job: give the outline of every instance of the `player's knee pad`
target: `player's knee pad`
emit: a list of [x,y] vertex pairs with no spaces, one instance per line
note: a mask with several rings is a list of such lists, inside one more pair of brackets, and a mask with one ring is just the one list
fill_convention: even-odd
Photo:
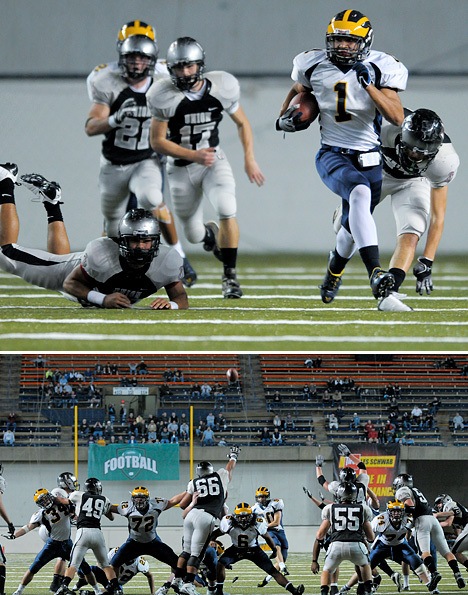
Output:
[[163,223],[168,225],[172,223],[173,221],[172,214],[171,212],[165,203],[161,203],[158,207],[155,208],[155,215],[158,222]]
[[421,565],[416,568],[415,568],[414,572],[415,572],[417,576],[419,576],[425,573],[428,573],[428,569],[425,564],[421,564]]
[[178,556],[184,559],[186,561],[188,561],[190,557],[190,554],[188,552],[184,551]]
[[196,568],[198,568],[200,564],[200,558],[197,556],[190,555],[190,556],[187,561],[187,566],[192,566]]

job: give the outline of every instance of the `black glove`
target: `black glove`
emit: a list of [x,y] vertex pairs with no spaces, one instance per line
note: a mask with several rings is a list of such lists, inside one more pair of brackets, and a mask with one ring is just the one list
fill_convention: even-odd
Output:
[[10,522],[9,524],[8,522],[8,530],[10,534],[10,535],[14,536],[12,538],[14,539],[15,528],[14,524]]
[[418,262],[413,269],[413,273],[416,278],[416,292],[423,296],[424,291],[429,296],[431,292],[434,289],[432,279],[432,269],[433,261],[424,257],[419,257]]
[[367,66],[361,62],[357,62],[351,67],[356,73],[357,79],[360,85],[365,89],[372,83],[372,79],[371,74]]

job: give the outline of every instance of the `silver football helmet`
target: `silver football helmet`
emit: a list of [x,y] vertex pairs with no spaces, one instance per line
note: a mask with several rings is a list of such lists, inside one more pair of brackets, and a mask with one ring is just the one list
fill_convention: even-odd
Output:
[[[160,229],[157,221],[150,212],[142,208],[129,210],[119,222],[118,235],[119,251],[122,258],[131,266],[142,266],[150,263],[157,255],[160,243]],[[151,247],[148,249],[143,249],[139,247],[131,247],[131,239],[151,239]]]
[[401,135],[396,144],[396,150],[401,167],[408,173],[419,176],[426,170],[431,162],[437,154],[444,140],[444,128],[440,117],[432,110],[421,108],[406,116],[401,127]]
[[213,465],[210,462],[206,461],[201,461],[203,462],[198,463],[196,470],[197,476],[200,477],[213,473],[214,471]]
[[413,487],[413,477],[410,475],[406,473],[402,473],[398,475],[397,475],[393,482],[393,488],[395,492],[399,489],[404,486],[411,488]]
[[75,476],[70,472],[62,472],[57,478],[57,485],[59,488],[66,489],[73,491],[79,490],[79,485]]
[[[153,75],[159,51],[157,43],[145,35],[133,35],[128,37],[118,46],[119,62],[122,77],[136,81],[142,80],[149,76]],[[138,57],[144,60],[140,63],[135,62]]]
[[[168,70],[171,76],[172,81],[179,89],[187,91],[191,89],[197,82],[203,78],[205,67],[205,53],[201,45],[194,39],[190,37],[180,37],[169,46],[166,59]],[[193,64],[198,64],[198,69],[195,74],[188,76],[176,76],[173,68],[186,66]]]

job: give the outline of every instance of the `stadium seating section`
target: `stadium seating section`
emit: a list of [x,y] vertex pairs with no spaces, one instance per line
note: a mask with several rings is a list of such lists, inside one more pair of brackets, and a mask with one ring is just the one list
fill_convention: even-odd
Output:
[[[261,445],[260,432],[265,426],[272,430],[272,419],[277,414],[284,420],[289,413],[295,426],[282,430],[283,444],[291,446],[305,445],[307,439],[322,443],[365,440],[363,426],[369,419],[378,426],[385,423],[389,409],[389,399],[383,396],[386,385],[397,385],[400,390],[397,398],[400,415],[419,404],[425,415],[433,398],[439,397],[441,402],[433,429],[413,427],[405,435],[417,445],[468,445],[468,391],[467,360],[463,355],[445,356],[425,354],[378,355],[332,354],[309,355],[289,353],[248,356],[248,365],[241,355],[224,354],[135,355],[77,355],[73,354],[45,355],[45,367],[38,367],[34,355],[21,356],[18,397],[8,405],[10,411],[15,410],[19,417],[15,434],[15,445],[54,446],[71,441],[72,410],[65,404],[60,409],[43,393],[44,373],[50,369],[65,372],[95,372],[97,365],[116,364],[118,373],[94,374],[93,384],[102,394],[102,401],[93,404],[88,393],[89,379],[71,383],[77,394],[80,420],[85,417],[90,424],[107,419],[105,404],[113,393],[113,388],[122,386],[122,378],[136,379],[137,385],[148,387],[150,394],[156,395],[156,411],[145,411],[159,417],[163,412],[189,415],[193,404],[195,425],[210,412],[222,412],[226,419],[227,427],[216,432],[216,440],[223,438],[229,444]],[[341,404],[324,401],[323,396],[332,379],[353,379],[354,388],[341,390]],[[203,397],[192,395],[191,387],[195,382],[221,386],[217,394]],[[168,381],[170,394],[160,394],[165,371],[180,369],[185,377],[183,382]],[[116,439],[126,441],[129,433],[128,426],[117,422],[113,425]],[[133,376],[129,367],[141,359],[147,364],[148,374]],[[451,421],[456,412],[465,418],[465,430],[454,430]],[[331,412],[339,413],[339,429],[329,430],[328,417]],[[240,381],[229,384],[226,373],[231,367],[238,371]],[[361,417],[360,429],[349,429],[354,411]],[[129,405],[136,410],[142,403],[134,398]],[[305,385],[313,387],[310,395],[303,391]],[[306,366],[305,359],[310,357],[313,363]],[[80,438],[80,444],[86,444],[86,438]]]

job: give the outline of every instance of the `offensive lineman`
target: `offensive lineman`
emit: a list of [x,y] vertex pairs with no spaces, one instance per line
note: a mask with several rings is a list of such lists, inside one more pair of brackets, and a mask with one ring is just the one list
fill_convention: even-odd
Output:
[[119,237],[117,242],[110,238],[99,238],[88,243],[84,252],[70,252],[70,246],[60,207],[61,201],[61,188],[56,182],[50,182],[38,174],[28,174],[21,176],[22,185],[30,190],[42,201],[48,216],[48,252],[26,248],[17,244],[19,229],[19,220],[15,202],[14,185],[17,179],[18,169],[14,163],[0,164],[0,269],[20,277],[31,284],[58,291],[68,298],[77,301],[86,307],[95,306],[106,308],[129,308],[138,301],[155,293],[163,286],[169,299],[157,297],[150,304],[150,309],[188,309],[188,298],[180,279],[182,275],[182,260],[176,251],[160,244],[159,226],[152,214],[142,209],[134,209],[125,214],[119,225]]
[[[158,79],[147,93],[148,106],[152,114],[150,140],[153,150],[168,156],[167,171],[173,207],[178,217],[183,223],[185,236],[190,243],[203,243],[205,250],[210,251],[223,263],[222,293],[225,298],[241,298],[243,293],[237,279],[236,268],[239,233],[236,212],[235,182],[231,167],[219,144],[219,125],[225,111],[236,124],[244,153],[245,169],[249,180],[260,186],[264,183],[264,177],[255,160],[251,126],[239,102],[240,96],[239,82],[230,74],[223,71],[205,72],[205,52],[199,43],[191,37],[181,37],[171,44],[167,53],[167,63],[170,79]],[[208,198],[215,210],[219,219],[219,229],[216,222],[203,223],[203,206],[202,202],[204,195]]]
[[444,527],[444,523],[450,525],[455,525],[460,531],[456,538],[451,550],[461,564],[468,570],[468,557],[461,553],[468,550],[468,509],[460,503],[455,501],[447,494],[442,494],[435,499],[435,516]]
[[441,555],[447,560],[459,588],[464,588],[465,582],[460,571],[455,555],[451,553],[442,529],[437,519],[433,516],[432,511],[424,494],[413,485],[413,476],[402,472],[394,479],[393,486],[396,499],[405,504],[405,510],[413,515],[415,534],[415,540],[421,553],[421,557],[432,575],[431,584],[433,591],[442,577],[437,571],[430,550],[430,542],[432,541]]
[[313,92],[320,110],[321,147],[316,155],[316,168],[322,180],[330,190],[341,197],[343,214],[335,248],[329,255],[327,271],[320,289],[323,303],[331,303],[337,294],[345,266],[356,247],[366,268],[374,298],[384,297],[395,282],[392,274],[381,269],[377,233],[372,213],[379,200],[382,180],[382,163],[380,147],[380,130],[383,117],[397,126],[403,121],[404,115],[398,92],[405,91],[408,73],[404,65],[388,54],[372,50],[373,30],[367,17],[357,10],[344,10],[331,19],[326,32],[326,50],[312,50],[301,53],[294,58],[291,77],[294,82],[283,103],[276,129],[295,133],[298,116],[295,106],[287,107],[298,92]]
[[197,276],[185,255],[178,238],[173,217],[163,199],[163,164],[161,156],[154,153],[149,144],[149,128],[151,115],[146,105],[146,93],[156,77],[167,76],[168,72],[164,61],[157,59],[159,51],[154,27],[136,19],[124,25],[119,31],[117,45],[119,61],[99,65],[89,75],[87,81],[88,94],[92,104],[85,126],[85,131],[88,136],[104,135],[100,167],[99,183],[101,198],[101,209],[105,218],[107,235],[113,237],[117,235],[119,221],[125,213],[130,192],[136,196],[137,205],[151,211],[158,221],[163,235],[167,243],[175,248],[184,259],[184,281],[187,286],[194,285]]
[[223,533],[229,535],[232,545],[228,547],[218,561],[217,572],[217,582],[216,595],[223,595],[223,589],[226,567],[245,559],[249,560],[275,579],[278,584],[294,595],[301,595],[304,591],[304,585],[300,585],[296,588],[280,571],[275,568],[270,560],[259,544],[258,537],[262,536],[274,552],[276,545],[268,530],[268,524],[264,517],[255,513],[248,503],[242,502],[236,506],[232,515],[227,515],[222,518],[218,529],[214,534],[214,538]]

